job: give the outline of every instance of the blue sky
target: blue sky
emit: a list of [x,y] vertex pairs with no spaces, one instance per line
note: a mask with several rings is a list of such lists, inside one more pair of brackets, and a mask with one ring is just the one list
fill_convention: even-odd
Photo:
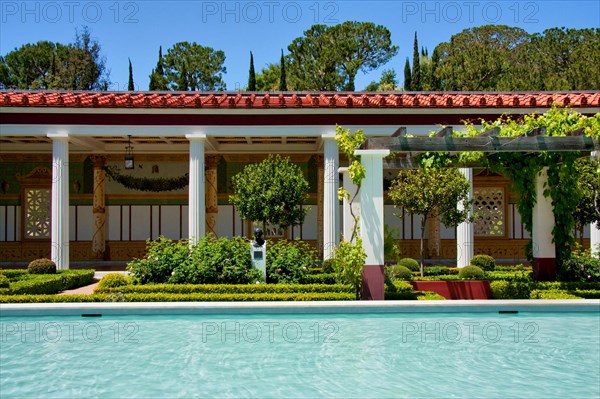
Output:
[[331,1],[300,0],[220,1],[161,1],[155,0],[133,1],[100,0],[30,1],[14,1],[0,0],[0,51],[2,55],[23,44],[46,40],[65,43],[72,42],[77,28],[88,26],[101,45],[113,84],[110,90],[127,89],[128,57],[132,60],[136,89],[147,90],[151,69],[156,65],[158,49],[161,44],[164,52],[175,43],[181,41],[196,42],[225,52],[227,73],[224,78],[229,91],[245,87],[248,77],[249,51],[253,52],[257,72],[269,62],[278,62],[281,49],[287,50],[287,45],[315,23],[334,24],[348,20],[367,21],[386,26],[391,32],[393,43],[400,47],[398,55],[382,67],[367,74],[359,73],[356,80],[356,90],[362,90],[371,80],[378,80],[383,69],[394,68],[401,79],[405,58],[412,55],[414,31],[418,32],[419,44],[428,48],[430,53],[436,45],[464,29],[485,24],[503,24],[521,27],[529,32],[539,32],[551,27],[587,28],[600,26],[600,4],[599,0],[569,1],[520,1],[516,0],[476,1],[406,1],[402,0],[370,1],[335,0]]

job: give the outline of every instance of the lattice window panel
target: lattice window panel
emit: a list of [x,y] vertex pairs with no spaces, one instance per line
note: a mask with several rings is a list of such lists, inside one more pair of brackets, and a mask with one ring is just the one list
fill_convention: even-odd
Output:
[[24,229],[25,237],[34,239],[49,238],[50,236],[50,189],[34,188],[34,189],[25,189],[25,212]]
[[505,217],[505,191],[503,187],[483,187],[474,189],[474,210],[478,216],[474,225],[474,235],[479,236],[488,236],[493,237],[505,235],[506,228]]

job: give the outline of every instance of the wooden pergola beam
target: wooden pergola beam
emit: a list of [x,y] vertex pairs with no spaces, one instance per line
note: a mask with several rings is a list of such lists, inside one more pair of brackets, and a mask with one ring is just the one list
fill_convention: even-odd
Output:
[[363,144],[362,149],[388,149],[392,152],[483,152],[525,152],[548,151],[600,151],[600,145],[598,141],[588,136],[533,136],[511,137],[480,136],[470,137],[458,137],[446,136],[444,137],[409,137],[370,138]]

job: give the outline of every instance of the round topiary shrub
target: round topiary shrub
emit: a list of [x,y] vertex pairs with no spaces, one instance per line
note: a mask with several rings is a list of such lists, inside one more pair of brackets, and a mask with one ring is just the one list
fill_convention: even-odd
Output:
[[9,288],[10,282],[8,278],[4,275],[0,273],[0,288]]
[[128,280],[126,276],[120,273],[109,273],[104,276],[100,281],[98,285],[99,289],[111,288],[115,288],[126,285],[128,284]]
[[484,278],[484,271],[480,268],[476,266],[470,265],[463,268],[459,271],[459,278],[465,280],[479,280]]
[[496,265],[495,262],[494,258],[488,255],[475,255],[471,260],[470,264],[478,267],[485,271],[492,271],[494,270]]
[[420,266],[418,262],[414,259],[410,258],[404,258],[399,260],[397,264],[400,266],[403,266],[407,268],[411,271],[420,271]]
[[33,261],[29,263],[28,268],[28,272],[31,274],[56,274],[56,265],[51,259],[42,258]]
[[398,265],[386,267],[386,275],[389,280],[393,282],[397,280],[412,280],[412,272],[406,267],[398,264]]

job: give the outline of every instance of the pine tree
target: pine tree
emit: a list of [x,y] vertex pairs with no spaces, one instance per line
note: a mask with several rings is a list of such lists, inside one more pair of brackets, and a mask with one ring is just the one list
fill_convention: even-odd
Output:
[[250,67],[249,72],[248,87],[248,91],[256,91],[256,77],[254,65],[253,56],[252,52],[250,52]]
[[414,91],[419,91],[423,88],[421,86],[420,71],[420,60],[418,44],[417,33],[415,31],[414,42],[413,59],[412,72],[411,89]]
[[411,91],[412,89],[412,83],[411,70],[409,60],[407,56],[404,71],[404,90],[407,91]]
[[177,90],[182,91],[187,91],[189,86],[189,83],[187,77],[187,69],[185,63],[184,63],[181,68],[179,75],[179,79],[177,83]]
[[129,72],[128,87],[128,91],[133,91],[135,90],[134,86],[133,75],[132,64],[129,58],[128,57],[129,63]]
[[285,62],[283,53],[283,49],[281,50],[280,71],[281,71],[280,76],[280,83],[279,90],[282,91],[287,91],[286,74],[285,66]]

